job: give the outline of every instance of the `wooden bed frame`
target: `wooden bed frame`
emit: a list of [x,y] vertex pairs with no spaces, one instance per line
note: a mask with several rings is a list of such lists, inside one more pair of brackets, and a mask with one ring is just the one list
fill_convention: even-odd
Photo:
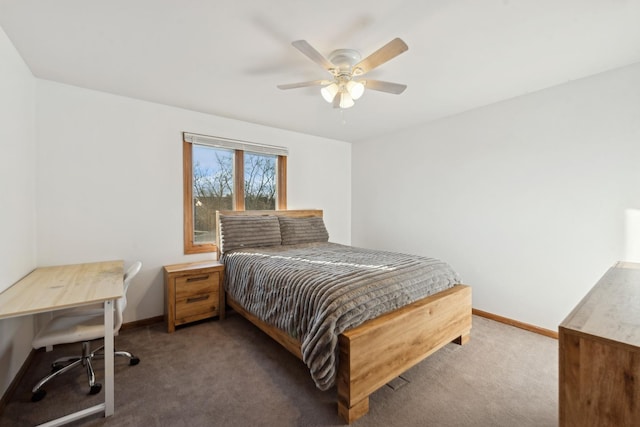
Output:
[[[339,336],[339,362],[336,382],[338,398],[338,413],[349,424],[366,414],[369,410],[369,395],[451,341],[461,345],[469,341],[472,322],[471,287],[463,285],[457,285],[451,288],[370,320],[355,328],[346,331]],[[302,360],[301,343],[282,331],[262,321],[244,309],[227,294],[226,301],[229,306],[246,318]],[[217,211],[217,224],[219,224],[219,215],[272,215],[294,217],[322,217],[322,210],[291,210],[287,211]],[[218,225],[217,236],[221,233]]]

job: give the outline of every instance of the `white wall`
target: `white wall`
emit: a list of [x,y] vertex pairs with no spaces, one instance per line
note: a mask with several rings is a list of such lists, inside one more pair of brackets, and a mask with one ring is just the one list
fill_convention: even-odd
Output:
[[640,221],[640,65],[635,65],[507,101],[392,135],[353,145],[353,203],[352,241],[354,245],[391,249],[441,258],[450,262],[473,288],[473,304],[476,308],[553,330],[613,263],[618,260],[640,260],[638,248]]
[[38,221],[38,265],[46,265],[123,258],[127,265],[137,259],[143,260],[143,269],[130,290],[125,322],[162,315],[164,311],[163,265],[214,258],[212,254],[183,256],[182,161],[182,132],[186,131],[288,147],[288,208],[321,208],[325,210],[325,220],[333,241],[350,243],[351,189],[351,144],[319,138],[212,116],[46,81],[37,80],[37,130],[39,171],[37,185]]
[[[31,271],[35,266],[36,261],[35,218],[35,174],[36,170],[35,145],[35,79],[1,28],[0,29],[0,226],[0,292],[10,286]],[[33,334],[33,322],[31,316],[0,320],[0,396],[5,392],[30,351]]]

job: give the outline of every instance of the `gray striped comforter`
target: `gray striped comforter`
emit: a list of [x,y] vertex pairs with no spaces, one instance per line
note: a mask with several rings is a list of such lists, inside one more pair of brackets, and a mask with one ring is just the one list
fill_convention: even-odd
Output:
[[331,243],[309,243],[230,251],[224,254],[221,260],[225,265],[225,290],[244,308],[264,321],[284,331],[301,342],[303,360],[309,369],[318,389],[325,390],[334,385],[337,369],[337,343],[339,334],[368,320],[460,283],[460,278],[445,262],[436,259],[363,249]]

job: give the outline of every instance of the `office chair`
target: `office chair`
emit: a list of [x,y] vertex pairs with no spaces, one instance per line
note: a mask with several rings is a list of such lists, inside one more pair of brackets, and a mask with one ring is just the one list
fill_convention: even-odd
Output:
[[[101,352],[105,346],[100,347],[92,352],[90,348],[90,341],[104,338],[104,313],[103,308],[80,308],[76,310],[67,310],[61,315],[55,317],[37,334],[32,343],[34,349],[46,347],[48,352],[55,345],[82,342],[82,354],[57,359],[51,364],[52,372],[41,380],[33,387],[31,400],[36,403],[45,397],[46,392],[42,387],[51,380],[61,374],[68,371],[77,366],[85,366],[89,381],[90,390],[88,394],[96,394],[101,391],[102,385],[95,382],[95,375],[91,362],[92,358],[99,358],[104,356]],[[123,297],[115,301],[114,308],[114,336],[118,334],[123,321],[123,312],[127,304],[126,294],[132,280],[141,269],[142,263],[138,260],[127,271],[124,276],[124,290]],[[115,351],[113,355],[127,357],[130,365],[137,365],[140,359],[125,351]]]

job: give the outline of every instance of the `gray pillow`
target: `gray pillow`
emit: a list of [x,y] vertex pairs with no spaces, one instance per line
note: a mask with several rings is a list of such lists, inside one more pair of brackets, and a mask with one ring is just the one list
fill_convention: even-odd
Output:
[[280,224],[280,228],[283,245],[317,242],[328,242],[329,236],[322,217],[289,218],[287,217],[278,217]]
[[224,253],[235,249],[244,248],[255,247],[276,246],[281,245],[281,237],[279,221],[276,216],[239,216],[219,215],[220,221],[221,243],[220,251]]

